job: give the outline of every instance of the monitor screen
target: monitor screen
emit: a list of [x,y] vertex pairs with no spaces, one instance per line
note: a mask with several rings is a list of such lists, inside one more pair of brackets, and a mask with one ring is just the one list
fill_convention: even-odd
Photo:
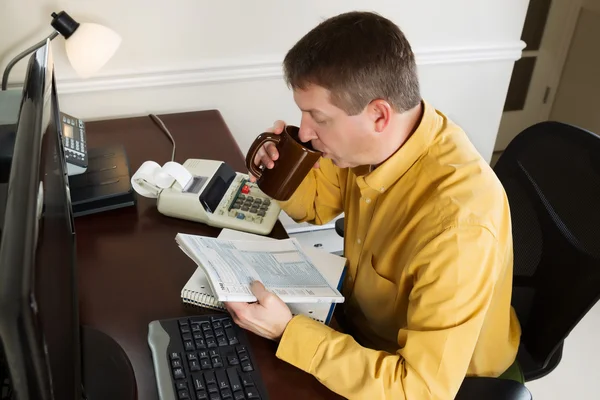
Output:
[[59,108],[55,85],[50,41],[30,57],[24,85],[6,202],[5,218],[0,247],[0,349],[8,376],[13,399],[81,399],[81,364],[75,257],[75,235],[59,116]]

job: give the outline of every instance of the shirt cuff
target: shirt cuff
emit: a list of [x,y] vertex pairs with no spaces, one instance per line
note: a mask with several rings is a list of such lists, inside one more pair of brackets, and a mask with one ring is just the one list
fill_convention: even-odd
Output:
[[276,354],[278,358],[308,373],[309,373],[314,356],[319,346],[332,330],[330,327],[303,315],[297,315],[289,322],[281,338]]

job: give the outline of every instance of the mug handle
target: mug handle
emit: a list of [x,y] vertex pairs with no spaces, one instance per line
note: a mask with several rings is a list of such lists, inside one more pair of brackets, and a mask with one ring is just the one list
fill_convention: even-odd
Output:
[[262,171],[254,164],[254,160],[257,154],[260,149],[265,143],[270,141],[275,143],[277,145],[282,139],[281,135],[276,134],[269,132],[264,132],[259,135],[252,144],[246,156],[246,166],[249,171],[258,179],[262,176]]

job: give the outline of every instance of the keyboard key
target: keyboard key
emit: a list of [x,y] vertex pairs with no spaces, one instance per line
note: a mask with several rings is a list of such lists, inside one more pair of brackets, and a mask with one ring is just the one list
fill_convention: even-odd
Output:
[[217,347],[217,343],[214,338],[210,338],[206,339],[206,346],[209,348],[215,348]]
[[185,333],[187,334],[182,334],[182,340],[185,341],[191,341],[192,339],[192,335],[189,333]]
[[181,319],[179,319],[178,322],[180,327],[183,326],[188,325],[189,323],[187,319],[185,318]]
[[231,387],[231,390],[235,392],[239,391],[242,389],[242,385],[239,379],[237,372],[235,368],[228,368],[226,371],[228,376]]
[[209,357],[208,352],[207,350],[202,350],[204,351],[199,351],[198,354],[201,359],[203,358],[207,358]]
[[170,356],[171,360],[175,360],[180,359],[180,357],[179,353],[175,352],[171,353]]
[[216,386],[216,378],[214,372],[210,371],[211,372],[206,372],[204,375],[206,383],[209,384],[215,384]]
[[219,393],[218,386],[215,384],[208,384],[207,387],[209,393]]
[[220,320],[215,320],[217,321],[213,321],[213,327],[215,330],[222,327],[222,324]]
[[227,338],[225,336],[221,336],[217,338],[217,342],[218,346],[223,347],[228,345],[229,344]]
[[240,365],[238,364],[240,363],[238,358],[237,355],[233,354],[235,355],[227,355],[227,360],[230,366]]
[[173,374],[175,379],[184,379],[185,377],[185,376],[184,372],[182,368],[176,368],[174,369],[173,370]]
[[246,395],[248,399],[260,399],[260,397],[258,393],[255,388],[250,388],[246,389]]
[[188,361],[197,360],[198,358],[196,353],[188,353],[187,356]]
[[192,331],[193,333],[200,332],[201,332],[201,328],[199,324],[195,323],[193,324],[192,325]]
[[196,340],[204,340],[204,335],[200,332],[195,332],[193,335],[193,339]]
[[175,368],[180,368],[182,367],[181,360],[173,360],[171,363],[172,367]]
[[197,349],[205,349],[206,347],[206,342],[202,339],[200,339],[195,341],[195,345]]
[[234,400],[245,400],[245,397],[243,392],[241,391],[236,391],[238,392],[234,392]]
[[207,358],[200,360],[201,369],[205,370],[209,370],[213,368],[212,367],[210,360]]
[[176,385],[178,391],[179,390],[187,390],[187,383],[184,381],[178,381]]
[[197,391],[196,394],[198,400],[208,400],[208,395],[206,391],[202,390],[201,391]]
[[223,363],[221,357],[214,357],[212,360],[213,369],[214,368],[219,368],[223,367]]
[[223,390],[224,389],[228,389],[229,385],[226,371],[222,370],[218,370],[217,372],[216,370],[216,378],[219,389]]
[[191,351],[195,350],[194,343],[191,341],[185,341],[184,343],[184,347],[185,351]]
[[204,335],[206,339],[213,338],[215,337],[214,332],[213,334],[212,330],[209,330],[204,332]]
[[207,322],[203,322],[205,323],[201,323],[202,330],[206,332],[206,331],[210,331],[211,329],[211,327],[209,323]]
[[225,330],[226,336],[229,342],[229,345],[235,345],[239,343],[239,342],[233,329],[231,328],[226,328]]
[[219,350],[209,350],[209,357],[211,358],[216,357],[220,355],[219,352]]
[[194,373],[193,375],[192,373],[192,378],[194,386],[194,389],[197,391],[204,390],[205,388],[204,382],[201,374],[199,373]]
[[197,360],[193,360],[189,362],[189,366],[191,371],[195,372],[196,371],[200,371],[201,369],[199,362]]
[[210,400],[222,400],[219,394],[220,393],[211,393],[210,396]]
[[242,373],[240,376],[242,383],[244,387],[249,387],[254,386],[254,383],[252,379],[249,374]]
[[190,399],[190,396],[188,391],[186,390],[181,390],[179,391],[178,392],[178,399],[181,400],[185,400]]
[[180,332],[183,334],[192,332],[191,331],[189,325],[182,325],[184,326],[180,326]]
[[253,368],[250,362],[248,361],[246,361],[241,363],[242,370],[246,372],[249,372],[253,371]]
[[229,319],[225,319],[224,321],[223,319],[223,324],[224,328],[230,328],[234,325],[232,325],[232,321]]
[[229,389],[225,389],[221,391],[221,398],[224,400],[231,400],[233,397],[231,392]]

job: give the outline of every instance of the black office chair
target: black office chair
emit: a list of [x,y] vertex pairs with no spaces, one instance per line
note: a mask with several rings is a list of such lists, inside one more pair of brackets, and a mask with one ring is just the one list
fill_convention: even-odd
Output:
[[514,245],[514,277],[512,303],[521,323],[523,334],[517,359],[527,382],[549,374],[560,363],[565,338],[600,297],[600,137],[583,129],[557,122],[542,122],[523,131],[511,142],[499,159],[494,169],[506,190],[511,210]]

